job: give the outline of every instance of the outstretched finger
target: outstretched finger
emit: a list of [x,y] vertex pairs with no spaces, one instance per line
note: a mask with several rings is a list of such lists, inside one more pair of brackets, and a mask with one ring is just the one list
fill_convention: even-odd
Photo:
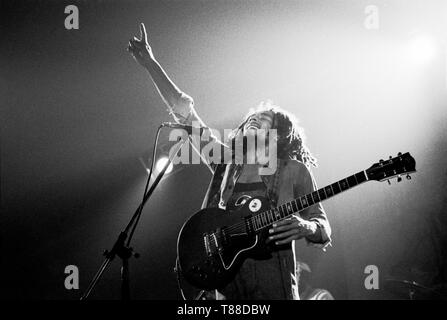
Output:
[[146,43],[147,43],[147,36],[146,29],[144,23],[140,23],[140,27],[141,39],[143,41]]

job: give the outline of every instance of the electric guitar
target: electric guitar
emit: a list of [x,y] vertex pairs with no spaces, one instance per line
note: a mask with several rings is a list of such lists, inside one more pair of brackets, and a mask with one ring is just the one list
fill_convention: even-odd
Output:
[[270,207],[267,199],[260,197],[250,198],[240,209],[230,212],[217,208],[210,208],[201,210],[190,217],[184,224],[178,236],[177,249],[178,262],[177,269],[191,286],[204,290],[209,290],[222,288],[231,281],[238,268],[246,257],[260,255],[268,251],[269,247],[266,243],[269,228],[277,221],[284,219],[313,205],[348,190],[365,182],[373,180],[381,182],[396,177],[399,183],[402,179],[401,175],[406,174],[406,179],[411,179],[410,173],[416,172],[414,158],[408,153],[403,154],[399,153],[398,156],[385,161],[381,160],[367,169],[308,194],[274,208]]

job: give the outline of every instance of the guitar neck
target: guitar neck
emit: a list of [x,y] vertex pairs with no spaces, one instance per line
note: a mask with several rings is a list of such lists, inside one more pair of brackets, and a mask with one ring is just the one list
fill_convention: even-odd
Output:
[[369,181],[365,171],[361,171],[346,178],[324,187],[306,195],[300,197],[277,207],[260,213],[251,217],[251,223],[255,231],[258,231],[267,227],[268,227],[275,222],[285,218],[295,213],[302,211],[311,206],[357,186],[364,182]]

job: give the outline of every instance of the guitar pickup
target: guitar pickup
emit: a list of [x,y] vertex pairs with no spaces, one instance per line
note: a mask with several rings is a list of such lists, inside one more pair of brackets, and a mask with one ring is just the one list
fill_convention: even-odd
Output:
[[208,235],[208,233],[204,233],[203,236],[204,245],[206,253],[209,256],[213,255],[212,254],[210,243],[209,233]]
[[218,228],[215,232],[209,233],[204,233],[203,236],[204,245],[207,256],[211,256],[223,250],[223,247],[227,241],[225,232],[222,228]]

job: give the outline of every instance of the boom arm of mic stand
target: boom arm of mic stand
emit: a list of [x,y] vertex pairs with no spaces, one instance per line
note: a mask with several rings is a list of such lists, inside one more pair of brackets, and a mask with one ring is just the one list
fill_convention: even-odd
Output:
[[[133,254],[133,249],[125,245],[125,242],[128,236],[128,232],[137,220],[145,204],[151,196],[169,166],[172,162],[172,158],[170,156],[169,158],[144,197],[142,202],[133,215],[125,230],[120,233],[115,243],[110,251],[106,250],[104,253],[105,259],[84,293],[79,300],[83,300],[87,299],[93,289],[110,263],[115,257],[117,255],[123,260],[123,266],[121,271],[122,283],[122,297],[124,301],[130,299],[129,280],[128,259],[133,255],[138,256],[138,254]],[[182,139],[182,143],[177,144],[177,149],[172,155],[173,158],[180,150],[189,137]],[[151,176],[152,172],[149,173]]]

